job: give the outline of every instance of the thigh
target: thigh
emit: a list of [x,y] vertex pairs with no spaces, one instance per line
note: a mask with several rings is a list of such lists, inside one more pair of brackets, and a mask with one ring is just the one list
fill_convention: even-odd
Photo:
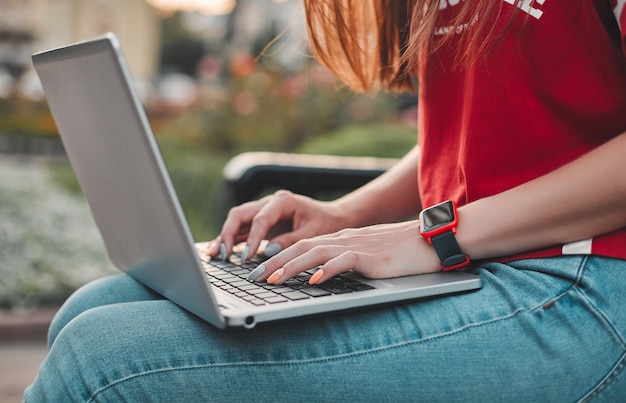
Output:
[[[577,296],[580,304],[585,307],[585,313],[594,320],[590,323],[597,323],[597,329],[603,329],[607,336],[612,338],[615,349],[605,348],[600,341],[591,340],[594,348],[589,352],[614,359],[614,365],[605,372],[599,372],[598,383],[586,394],[584,401],[593,401],[614,402],[626,400],[626,316],[624,309],[626,305],[626,262],[622,260],[594,258],[590,258],[586,263],[584,273],[573,291]],[[586,369],[592,367],[594,359],[581,368]],[[581,322],[588,319],[580,318]]]
[[[608,378],[612,379],[604,391],[625,392],[618,367],[625,350],[604,312],[589,309],[589,285],[584,296],[581,291],[587,263],[583,257],[486,265],[478,270],[485,284],[480,291],[370,310],[258,325],[254,330],[234,329],[219,331],[166,300],[150,299],[110,304],[90,309],[71,321],[55,343],[35,385],[28,392],[27,397],[52,396],[60,383],[63,387],[61,394],[71,393],[74,400],[143,400],[292,401],[329,400],[364,401],[482,401],[486,400],[543,401],[575,401],[595,390],[602,396],[601,384]],[[626,283],[622,269],[621,285]],[[603,276],[596,271],[596,282]]]

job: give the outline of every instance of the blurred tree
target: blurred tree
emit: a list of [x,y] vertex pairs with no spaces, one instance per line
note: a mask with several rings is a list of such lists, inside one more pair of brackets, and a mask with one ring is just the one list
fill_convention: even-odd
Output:
[[162,31],[163,39],[160,62],[161,70],[162,73],[176,72],[185,74],[195,77],[197,73],[197,65],[202,58],[205,52],[203,40],[191,32],[187,29],[183,20],[183,14],[178,12],[163,20],[162,25]]

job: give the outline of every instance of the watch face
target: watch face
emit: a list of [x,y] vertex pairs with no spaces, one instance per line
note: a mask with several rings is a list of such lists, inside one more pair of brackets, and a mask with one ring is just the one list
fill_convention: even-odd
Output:
[[450,223],[454,221],[454,211],[452,201],[446,201],[424,210],[421,215],[421,219],[420,223],[422,232],[427,232]]

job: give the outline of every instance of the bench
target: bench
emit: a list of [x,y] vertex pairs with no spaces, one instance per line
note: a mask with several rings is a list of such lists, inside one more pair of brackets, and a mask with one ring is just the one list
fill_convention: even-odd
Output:
[[254,199],[279,189],[283,189],[318,199],[330,199],[349,192],[367,183],[387,170],[399,160],[391,158],[360,157],[280,153],[267,152],[246,152],[235,156],[228,162],[223,171],[223,176],[225,183],[225,203],[228,208]]

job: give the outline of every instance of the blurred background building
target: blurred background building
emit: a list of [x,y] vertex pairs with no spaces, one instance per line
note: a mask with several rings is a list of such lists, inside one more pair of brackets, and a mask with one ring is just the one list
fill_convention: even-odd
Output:
[[0,0],[0,73],[1,79],[0,96],[16,89],[26,96],[37,96],[36,80],[32,74],[30,58],[32,53],[95,37],[109,31],[115,32],[126,50],[129,62],[135,74],[140,78],[149,78],[154,76],[158,69],[158,61],[160,46],[160,19],[155,9],[144,0]]
[[[277,37],[281,45],[273,48],[272,58],[293,69],[300,67],[305,59],[306,48],[302,25],[295,23],[302,8],[299,0],[69,0],[0,0],[0,97],[8,97],[14,90],[27,97],[41,96],[30,67],[30,57],[32,53],[91,38],[107,32],[114,32],[122,44],[132,72],[138,81],[156,83],[164,74],[173,73],[196,77],[199,61],[208,54],[226,58],[241,54],[259,55],[267,44]],[[288,30],[290,35],[280,35]]]

